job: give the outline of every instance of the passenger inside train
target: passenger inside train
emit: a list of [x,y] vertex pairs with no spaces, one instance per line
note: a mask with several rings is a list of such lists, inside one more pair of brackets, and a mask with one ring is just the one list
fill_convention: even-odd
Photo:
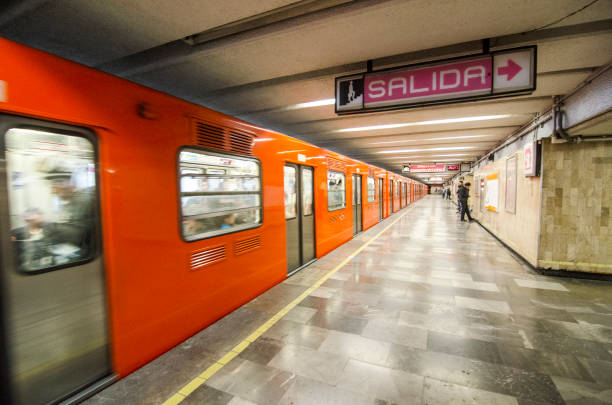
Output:
[[93,248],[94,195],[95,175],[93,171],[93,149],[86,139],[25,129],[13,128],[6,133],[7,155],[11,185],[9,193],[11,216],[11,240],[14,241],[15,257],[19,260],[18,267],[24,272],[41,271],[69,263],[88,259]]

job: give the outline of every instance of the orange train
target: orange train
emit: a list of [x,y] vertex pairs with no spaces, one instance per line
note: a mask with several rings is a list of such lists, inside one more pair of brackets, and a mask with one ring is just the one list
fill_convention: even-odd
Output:
[[344,243],[427,193],[427,187],[410,179],[132,83],[6,40],[0,40],[0,125],[3,174],[0,179],[2,243],[0,387],[4,404],[47,404],[91,393],[126,375]]

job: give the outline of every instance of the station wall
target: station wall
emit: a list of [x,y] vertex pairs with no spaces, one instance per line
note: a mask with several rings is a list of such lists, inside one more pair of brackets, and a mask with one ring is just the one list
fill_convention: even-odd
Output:
[[[472,186],[470,191],[472,216],[501,240],[521,255],[533,265],[537,266],[539,235],[540,201],[540,177],[526,177],[523,173],[523,155],[522,150],[511,154],[476,170],[473,174]],[[508,164],[516,164],[516,199],[514,213],[510,207],[506,205],[506,200],[508,173]],[[498,202],[495,211],[486,207],[485,201],[487,178],[497,174],[498,180]],[[515,163],[507,160],[515,158]]]
[[612,205],[612,142],[591,142],[554,144],[547,138],[543,142],[542,167],[542,205],[543,213],[538,266],[547,269],[580,271],[612,274],[612,222],[610,218],[610,209]]
[[[469,175],[464,176],[463,180],[472,182],[469,205],[473,216],[488,230],[518,253],[532,265],[541,269],[612,274],[612,221],[609,216],[612,205],[612,144],[608,142],[552,143],[550,137],[542,140],[540,176],[526,177],[523,171],[524,156],[522,146],[489,164],[478,167]],[[495,207],[487,208],[491,201],[487,184],[497,175],[497,199]],[[514,203],[506,198],[509,187],[516,187]],[[456,201],[456,188],[459,178],[455,178],[453,189],[453,200]],[[516,165],[516,175],[509,174],[509,167]],[[516,186],[512,181],[509,177],[516,178]]]

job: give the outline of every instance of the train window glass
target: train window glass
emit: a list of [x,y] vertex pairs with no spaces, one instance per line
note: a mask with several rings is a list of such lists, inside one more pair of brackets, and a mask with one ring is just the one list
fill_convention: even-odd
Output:
[[297,215],[297,203],[296,168],[292,166],[284,166],[284,191],[285,213],[285,219],[294,219]]
[[327,181],[328,201],[328,211],[332,211],[344,208],[346,207],[346,187],[345,174],[340,172],[328,171]]
[[397,184],[395,188],[394,191],[395,198],[396,197],[400,196],[399,195],[399,187],[397,185],[400,185],[398,184]]
[[313,170],[308,168],[301,168],[302,180],[302,208],[304,216],[313,215]]
[[12,128],[7,131],[4,138],[7,167],[10,225],[11,230],[10,239],[14,247],[16,267],[24,272],[35,272],[90,259],[95,252],[94,239],[96,190],[95,157],[93,144],[87,138],[48,131],[19,128]]
[[179,153],[180,193],[182,234],[185,240],[192,241],[256,227],[261,224],[262,208],[260,165],[255,159],[192,149],[184,149]]
[[371,177],[367,177],[367,194],[368,202],[373,202],[376,200],[376,196],[375,179]]

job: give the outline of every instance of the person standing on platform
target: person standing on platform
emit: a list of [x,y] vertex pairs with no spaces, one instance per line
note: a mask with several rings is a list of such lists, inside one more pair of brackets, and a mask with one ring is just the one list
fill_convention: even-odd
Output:
[[469,189],[471,185],[468,181],[458,192],[458,199],[460,203],[461,211],[461,221],[465,221],[464,217],[466,213],[470,223],[473,219],[470,214],[469,205],[468,207]]
[[461,211],[461,200],[459,197],[460,192],[463,187],[463,181],[459,181],[458,183],[457,194],[457,213],[460,213]]

